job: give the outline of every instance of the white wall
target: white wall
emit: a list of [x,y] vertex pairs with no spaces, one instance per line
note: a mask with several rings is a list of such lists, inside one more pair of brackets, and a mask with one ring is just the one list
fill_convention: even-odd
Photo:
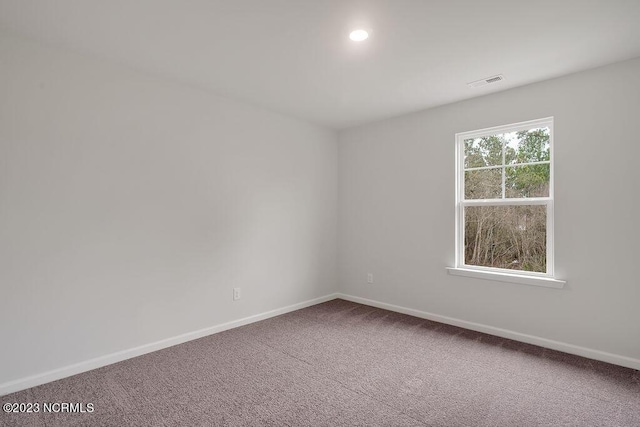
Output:
[[[640,359],[640,280],[634,274],[640,238],[637,216],[640,148],[636,123],[640,113],[639,59],[340,132],[340,145],[331,131],[121,67],[4,36],[0,40],[0,180],[0,384],[335,292],[348,294]],[[570,282],[560,290],[449,276],[445,270],[454,259],[454,134],[458,132],[555,115],[556,197],[556,263],[558,275]],[[242,286],[243,300],[231,302],[231,288]],[[375,274],[375,284],[366,285],[366,272]],[[336,279],[336,242],[339,246],[339,275]],[[340,212],[337,221],[338,153]]]
[[[640,58],[581,73],[343,131],[339,135],[339,250],[339,278],[342,293],[369,299],[633,358],[640,359],[640,278],[638,268],[640,253],[639,196],[640,162]],[[454,133],[539,118],[555,116],[556,267],[558,276],[569,281],[561,290],[446,275],[445,267],[454,265]],[[366,272],[374,273],[375,284],[366,285]]]
[[[336,292],[337,148],[335,132],[120,67],[3,36],[0,40],[0,346],[0,384],[173,336]],[[242,287],[242,300],[232,303],[232,287]]]

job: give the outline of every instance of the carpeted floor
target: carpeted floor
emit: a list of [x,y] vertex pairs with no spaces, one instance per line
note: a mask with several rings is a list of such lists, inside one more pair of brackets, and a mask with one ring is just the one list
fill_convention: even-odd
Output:
[[312,426],[640,426],[640,372],[537,347],[341,300],[333,301],[180,345],[0,398],[0,402],[73,402],[94,403],[95,411],[89,414],[0,414],[0,424],[26,426],[257,426],[261,425]]

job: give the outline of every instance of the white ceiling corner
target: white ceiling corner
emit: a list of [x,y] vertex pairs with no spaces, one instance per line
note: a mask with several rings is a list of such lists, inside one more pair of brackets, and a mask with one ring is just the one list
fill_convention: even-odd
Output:
[[[338,0],[60,0],[0,0],[0,28],[8,33],[129,64],[137,68],[336,129],[423,109],[640,56],[640,0],[485,0],[398,0],[360,1]],[[474,90],[466,83],[501,73],[506,81]],[[353,43],[347,36],[356,26],[371,29],[371,37],[363,43]]]

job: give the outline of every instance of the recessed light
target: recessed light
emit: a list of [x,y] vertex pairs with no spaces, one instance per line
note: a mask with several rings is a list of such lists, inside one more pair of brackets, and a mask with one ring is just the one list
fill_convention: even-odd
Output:
[[369,37],[369,33],[367,31],[360,29],[351,32],[349,36],[352,41],[360,42],[365,40]]

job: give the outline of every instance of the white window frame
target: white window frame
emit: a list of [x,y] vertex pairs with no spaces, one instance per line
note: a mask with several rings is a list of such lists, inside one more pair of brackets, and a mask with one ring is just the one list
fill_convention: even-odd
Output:
[[[448,268],[449,274],[500,281],[557,288],[562,288],[566,282],[558,279],[554,275],[554,133],[553,129],[554,121],[553,117],[539,119],[466,132],[455,134],[456,151],[456,192],[455,267]],[[506,174],[502,173],[502,184],[503,198],[497,199],[464,199],[465,190],[464,163],[465,158],[464,147],[464,140],[511,132],[515,132],[543,127],[549,127],[550,171],[549,196],[532,198],[504,198],[505,185],[504,178]],[[471,206],[513,206],[515,205],[543,205],[547,207],[546,242],[546,259],[547,271],[543,273],[470,265],[465,264],[464,251],[464,231],[465,227],[464,216],[464,208]],[[503,161],[501,167],[503,171],[509,165],[505,165],[503,148]]]

